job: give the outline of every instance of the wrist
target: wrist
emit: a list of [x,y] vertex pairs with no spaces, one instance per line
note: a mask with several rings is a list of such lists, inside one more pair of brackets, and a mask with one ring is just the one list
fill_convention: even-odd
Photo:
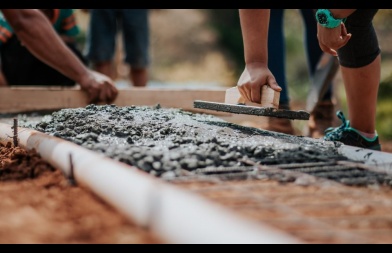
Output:
[[92,78],[91,72],[86,69],[86,71],[79,76],[81,77],[75,80],[82,88],[87,87],[90,82],[91,82]]
[[316,12],[315,16],[317,23],[326,28],[330,28],[331,29],[339,27],[342,22],[345,22],[346,18],[338,18],[334,17],[331,11],[327,9],[318,9]]

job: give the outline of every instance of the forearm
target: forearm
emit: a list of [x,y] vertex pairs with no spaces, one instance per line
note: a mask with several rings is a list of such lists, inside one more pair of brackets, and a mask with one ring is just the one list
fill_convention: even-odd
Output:
[[243,40],[245,60],[246,63],[254,62],[258,62],[266,65],[268,64],[267,41],[270,12],[270,9],[240,9],[239,11],[242,34]]
[[83,64],[68,48],[55,31],[49,21],[45,18],[43,14],[37,10],[28,9],[24,10],[3,9],[2,12],[7,20],[13,28],[16,34],[21,41],[29,50],[33,54],[39,59],[68,77],[79,83],[85,78],[88,78],[88,69]]
[[333,15],[334,18],[346,18],[352,14],[352,13],[356,11],[356,9],[329,9]]

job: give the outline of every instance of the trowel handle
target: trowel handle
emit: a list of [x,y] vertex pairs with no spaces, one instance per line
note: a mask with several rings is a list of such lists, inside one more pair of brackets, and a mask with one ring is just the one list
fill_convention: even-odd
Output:
[[262,107],[270,107],[277,108],[278,110],[279,106],[280,92],[274,90],[268,85],[263,85],[261,89],[261,103]]
[[237,86],[226,90],[225,99],[225,103],[232,104],[244,104],[250,106],[263,107],[267,107],[278,108],[279,104],[280,92],[278,92],[274,90],[268,85],[263,85],[261,89],[261,99],[260,103],[255,103],[251,102],[243,97],[239,91]]

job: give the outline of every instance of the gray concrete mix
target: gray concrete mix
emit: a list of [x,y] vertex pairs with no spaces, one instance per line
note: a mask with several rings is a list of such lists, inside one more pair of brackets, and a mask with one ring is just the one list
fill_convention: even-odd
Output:
[[[392,177],[383,173],[377,173],[361,168],[356,161],[350,165],[342,165],[337,162],[350,160],[339,154],[337,149],[341,144],[303,137],[289,135],[231,124],[211,115],[194,114],[177,109],[163,109],[158,105],[154,107],[118,107],[114,105],[99,106],[90,105],[85,108],[65,109],[54,112],[37,112],[26,114],[0,114],[0,122],[12,125],[13,119],[17,117],[19,126],[30,128],[70,141],[119,161],[135,166],[155,176],[170,180],[188,180],[194,177],[208,179],[237,180],[270,178],[282,182],[295,182],[299,184],[307,184],[303,177],[304,173],[320,178],[336,181],[343,184],[356,186],[385,185],[392,186]],[[273,165],[278,165],[279,169],[274,169]]]
[[191,172],[195,173],[201,169],[238,167],[250,166],[242,161],[247,160],[265,165],[312,162],[323,162],[331,160],[348,160],[337,152],[337,143],[277,133],[238,125],[226,122],[219,118],[210,115],[196,114],[176,109],[161,108],[159,104],[154,107],[118,107],[114,105],[90,105],[84,108],[63,109],[45,117],[38,123],[23,122],[24,126],[73,142],[86,148],[103,154],[114,159],[139,168],[153,175],[170,179]]

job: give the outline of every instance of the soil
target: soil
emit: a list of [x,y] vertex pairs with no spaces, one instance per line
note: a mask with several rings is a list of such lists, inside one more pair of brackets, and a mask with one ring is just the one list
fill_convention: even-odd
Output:
[[131,222],[87,189],[73,184],[65,177],[61,171],[54,168],[46,162],[34,151],[27,151],[17,147],[13,148],[10,142],[5,146],[0,144],[0,244],[7,244],[131,244],[151,244],[160,243],[159,239],[144,229]]

